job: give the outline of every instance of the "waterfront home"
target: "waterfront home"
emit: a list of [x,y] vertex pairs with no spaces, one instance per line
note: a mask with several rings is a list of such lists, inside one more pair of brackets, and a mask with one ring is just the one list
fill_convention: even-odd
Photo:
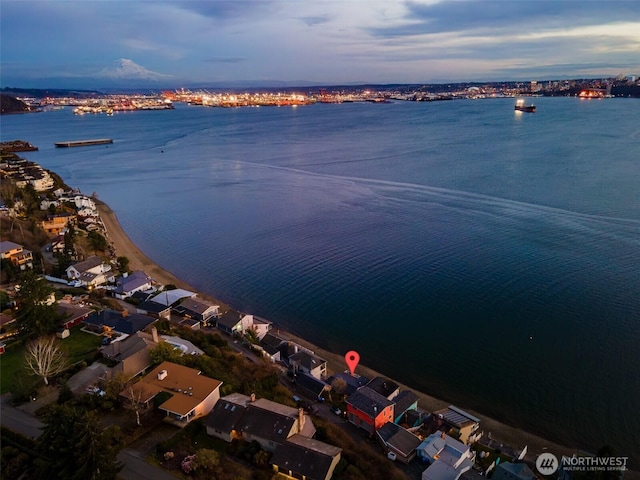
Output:
[[327,361],[308,351],[304,350],[300,350],[288,357],[288,362],[294,373],[295,374],[302,373],[306,373],[319,380],[324,380],[326,377],[327,365]]
[[91,256],[86,259],[69,266],[65,271],[69,280],[78,281],[80,285],[89,286],[95,286],[103,284],[109,281],[114,281],[114,276],[109,273],[111,270],[111,266],[103,262],[101,258],[97,256]]
[[386,423],[394,421],[394,403],[377,392],[366,386],[359,388],[347,398],[347,417],[350,422],[372,434]]
[[273,470],[286,478],[312,480],[330,480],[336,467],[340,460],[342,451],[340,448],[297,434],[287,439],[284,444],[278,447],[271,459]]
[[263,349],[263,356],[269,358],[273,363],[281,361],[281,355],[280,346],[283,344],[284,340],[280,338],[276,335],[271,332],[266,334],[262,337],[260,341],[260,345]]
[[135,293],[139,291],[143,292],[152,289],[152,281],[150,277],[142,271],[138,270],[131,274],[125,273],[116,279],[116,286],[113,292],[115,297],[119,299],[124,299],[130,297]]
[[407,464],[416,457],[416,449],[421,443],[421,439],[412,433],[400,426],[391,422],[387,422],[376,431],[377,438],[382,444],[387,453],[392,453],[398,461]]
[[176,289],[166,290],[166,289],[152,297],[147,300],[149,300],[169,307],[175,305],[184,298],[194,297],[198,294],[182,289]]
[[267,321],[251,315],[242,314],[233,310],[229,310],[220,316],[217,320],[217,328],[226,333],[234,335],[244,335],[248,330],[252,330],[256,335],[258,339],[262,339],[268,332],[271,328],[272,322]]
[[0,259],[7,259],[16,267],[23,271],[28,268],[33,269],[33,255],[31,251],[26,249],[21,245],[10,241],[0,241]]
[[437,430],[441,431],[460,439],[460,441],[466,445],[474,444],[483,434],[479,430],[479,426],[480,420],[474,416],[457,407],[452,406],[433,412],[425,422],[425,427],[431,434]]
[[383,396],[390,400],[399,394],[399,386],[394,382],[384,377],[378,376],[368,382],[366,386]]
[[335,382],[340,381],[344,382],[345,386],[344,390],[337,393],[346,394],[347,396],[353,393],[359,388],[365,385],[369,382],[369,378],[356,374],[351,374],[347,369],[346,371],[337,373],[331,376],[326,382],[333,387]]
[[156,318],[161,318],[169,320],[171,316],[171,307],[152,301],[147,300],[150,296],[142,292],[136,292],[130,297],[138,300],[140,303],[136,307],[136,312],[140,314],[147,315]]
[[537,478],[534,472],[524,463],[501,462],[495,469],[492,476],[492,480],[536,480]]
[[412,390],[404,390],[391,399],[395,403],[394,410],[394,423],[401,425],[404,423],[411,427],[416,425],[411,424],[410,415],[406,415],[408,411],[417,411],[417,406],[419,398]]
[[184,298],[174,309],[175,312],[183,316],[187,316],[200,322],[203,327],[214,323],[219,314],[219,306],[211,304],[204,300],[196,296]]
[[223,382],[201,375],[200,371],[181,365],[166,361],[160,364],[131,387],[122,391],[119,395],[128,400],[148,405],[161,391],[171,396],[157,407],[165,412],[167,417],[181,425],[184,425],[195,419],[206,415],[213,409],[220,397],[220,388]]
[[294,408],[265,399],[255,399],[254,394],[250,397],[236,393],[222,398],[225,402],[214,408],[204,421],[208,434],[227,441],[237,438],[241,438],[248,442],[256,440],[264,450],[272,452],[288,438],[298,433],[310,439],[315,435],[315,427],[307,414],[301,409]]
[[424,439],[417,448],[416,451],[418,458],[425,462],[430,464],[428,468],[422,472],[422,480],[456,480],[464,473],[468,471],[472,468],[475,461],[475,452],[472,451],[469,446],[442,432],[436,432]]

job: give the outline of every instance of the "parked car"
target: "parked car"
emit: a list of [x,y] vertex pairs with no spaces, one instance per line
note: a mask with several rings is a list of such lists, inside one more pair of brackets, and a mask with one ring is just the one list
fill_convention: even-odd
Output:
[[342,415],[342,413],[341,409],[336,406],[332,406],[334,407],[331,407],[331,410],[335,415],[340,416]]

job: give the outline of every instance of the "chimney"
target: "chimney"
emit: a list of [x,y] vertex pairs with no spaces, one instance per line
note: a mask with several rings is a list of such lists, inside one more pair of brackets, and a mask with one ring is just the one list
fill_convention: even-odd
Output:
[[255,393],[251,393],[251,400],[249,400],[253,403],[254,401],[255,403],[256,397]]
[[156,327],[152,327],[151,333],[153,342],[157,344],[159,341],[157,329]]
[[160,381],[166,378],[168,374],[167,370],[160,370],[162,371],[158,372],[157,377]]
[[298,410],[299,424],[299,431],[302,431],[304,426],[305,420],[304,412],[303,408],[299,408]]
[[124,309],[122,312],[122,317],[128,317],[129,313],[128,310]]

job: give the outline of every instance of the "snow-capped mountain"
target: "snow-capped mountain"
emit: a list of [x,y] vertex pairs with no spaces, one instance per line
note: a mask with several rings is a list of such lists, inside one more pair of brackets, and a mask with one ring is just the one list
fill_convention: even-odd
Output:
[[129,79],[134,80],[146,80],[157,81],[170,79],[172,76],[155,72],[147,69],[130,59],[126,59],[122,58],[114,62],[113,66],[102,70],[94,76],[101,78],[105,78],[125,80]]

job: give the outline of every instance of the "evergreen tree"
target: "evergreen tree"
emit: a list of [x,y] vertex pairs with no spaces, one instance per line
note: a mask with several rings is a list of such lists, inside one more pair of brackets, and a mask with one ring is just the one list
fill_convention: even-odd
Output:
[[20,331],[40,336],[53,332],[63,317],[56,310],[55,304],[47,305],[46,301],[54,290],[32,271],[28,269],[20,278],[19,289],[15,298],[18,309],[16,316],[16,322]]
[[45,426],[37,444],[37,450],[40,455],[36,462],[35,474],[38,479],[63,478],[69,480],[114,480],[122,467],[116,457],[122,445],[119,428],[111,426],[104,429],[96,412],[83,410],[69,405],[54,405],[45,418]]

